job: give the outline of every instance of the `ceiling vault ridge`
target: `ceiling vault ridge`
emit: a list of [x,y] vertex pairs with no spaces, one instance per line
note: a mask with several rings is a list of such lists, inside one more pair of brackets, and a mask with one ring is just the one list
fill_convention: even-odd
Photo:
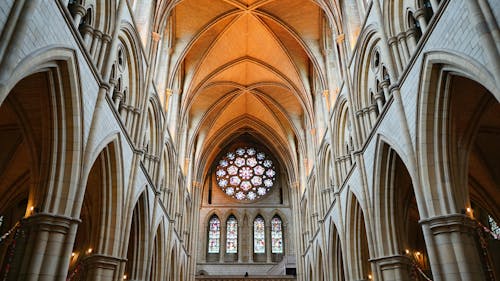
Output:
[[195,89],[191,90],[189,87],[187,91],[188,95],[186,98],[184,105],[181,107],[187,110],[188,106],[192,103],[195,97],[200,93],[200,89],[203,89],[206,84],[214,77],[218,74],[225,70],[230,68],[235,65],[244,62],[251,62],[256,64],[270,71],[276,75],[288,84],[293,91],[292,91],[301,103],[301,104],[306,111],[310,111],[311,107],[307,107],[307,105],[312,103],[311,97],[308,99],[306,94],[301,94],[301,90],[297,89],[293,82],[289,80],[289,78],[280,71],[267,63],[256,58],[245,56],[236,59],[216,68],[213,72],[208,75],[197,85]]
[[209,82],[201,88],[200,87],[200,91],[209,89],[213,87],[224,86],[233,86],[237,88],[246,89],[252,89],[260,87],[270,86],[274,86],[282,88],[291,91],[293,90],[288,85],[274,81],[262,81],[247,85],[247,86],[241,84],[233,81],[223,80],[221,81]]
[[[302,82],[302,87],[305,92],[306,90],[304,84],[304,82],[299,68],[296,62],[291,54],[289,49],[284,45],[282,41],[279,37],[260,17],[256,17],[256,18],[268,31],[277,43],[281,48],[288,58],[290,62],[294,67],[296,74]],[[307,55],[307,50],[306,53]]]
[[[196,125],[196,128],[190,133],[190,145],[194,145],[199,133],[203,128],[207,128],[207,131],[210,132],[214,125],[230,104],[244,93],[235,91],[229,96],[225,96],[219,100],[217,106],[213,106],[207,111]],[[282,106],[275,100],[262,93],[256,92],[257,97],[277,121],[283,118],[288,121],[289,129],[284,126],[283,122],[277,122],[284,133],[291,132],[298,138],[300,135],[299,131],[292,119],[286,112]],[[229,123],[239,119],[242,115],[249,119],[262,121],[261,119],[253,115],[245,113],[233,119]],[[278,116],[276,112],[269,106],[269,103],[276,107],[279,113],[283,115],[283,117]],[[213,134],[214,136],[221,134],[222,127],[217,134]],[[269,99],[271,102],[267,102],[262,99]],[[208,119],[209,122],[205,123]],[[215,116],[212,116],[215,112]],[[218,109],[222,107],[222,109]]]
[[[325,74],[324,68],[327,67],[321,62],[323,61],[322,57],[318,60],[314,52],[310,47],[308,43],[306,43],[300,35],[300,33],[291,26],[281,20],[276,16],[261,10],[257,10],[259,11],[254,11],[254,13],[260,16],[265,17],[275,22],[280,26],[284,28],[299,44],[308,56],[310,61],[312,62],[315,68],[318,72],[318,76],[321,77],[322,83],[326,86],[326,80],[324,76]],[[320,49],[319,42],[317,45],[318,49]],[[320,55],[320,52],[317,54]]]
[[215,37],[199,60],[198,65],[194,68],[193,77],[195,77],[200,64],[206,57],[211,50],[213,45],[217,43],[219,38],[231,27],[233,23],[237,21],[242,15],[241,11],[236,10],[232,10],[221,15],[214,20],[211,21],[203,27],[201,29],[183,49],[176,61],[169,77],[168,85],[173,85],[174,77],[183,61],[185,60],[186,56],[191,50],[194,45],[202,36],[206,32],[222,21],[234,15],[234,19]]

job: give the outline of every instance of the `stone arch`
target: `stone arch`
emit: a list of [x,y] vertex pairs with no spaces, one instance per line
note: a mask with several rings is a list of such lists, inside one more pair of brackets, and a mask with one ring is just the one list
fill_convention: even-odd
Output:
[[147,268],[146,270],[148,252],[147,241],[149,241],[150,227],[150,216],[148,208],[148,193],[143,192],[135,204],[130,219],[130,230],[128,234],[128,240],[126,253],[127,261],[125,267],[125,273],[131,280],[143,280],[146,278]]
[[328,267],[329,280],[336,281],[345,281],[346,279],[344,267],[344,253],[340,236],[335,223],[330,219],[328,229],[329,227],[328,243],[327,252],[328,250],[328,255],[327,259]]
[[149,281],[160,281],[166,279],[166,270],[165,265],[166,261],[165,257],[165,253],[167,253],[166,241],[165,232],[165,223],[163,219],[158,226],[152,241],[151,255],[150,264],[150,273]]
[[380,35],[377,31],[377,26],[367,26],[360,36],[360,52],[355,61],[355,77],[353,82],[355,95],[353,97],[350,109],[355,111],[356,121],[359,125],[362,140],[366,139],[373,126],[376,122],[379,116],[385,107],[386,102],[389,98],[388,93],[383,91],[380,83],[386,80],[386,77],[383,77],[383,68],[389,67],[386,62],[390,59],[385,54],[384,47],[381,40]]
[[[496,84],[494,79],[487,70],[475,61],[452,53],[436,52],[426,53],[422,69],[423,82],[419,86],[418,127],[417,146],[419,165],[425,165],[429,167],[438,167],[441,172],[437,173],[432,169],[422,170],[422,186],[434,188],[425,193],[429,196],[435,196],[439,198],[429,198],[425,200],[435,202],[429,211],[436,214],[457,213],[466,207],[467,195],[463,190],[460,194],[449,188],[453,186],[466,186],[466,172],[467,164],[466,157],[461,159],[452,159],[448,152],[453,146],[448,137],[443,141],[437,139],[449,135],[450,125],[449,115],[441,113],[450,111],[449,101],[451,96],[449,84],[454,77],[461,77],[473,81],[480,85],[493,96],[496,102],[500,101],[500,90]],[[464,148],[465,152],[471,149],[473,131],[472,127],[467,142],[463,144],[469,146]],[[455,162],[455,171],[450,170]],[[447,195],[453,195],[457,198],[451,198]],[[449,162],[453,165],[443,165]],[[463,152],[459,154],[469,154]]]
[[368,241],[368,229],[366,222],[365,213],[353,192],[349,192],[347,205],[346,228],[346,234],[347,240],[346,242],[351,250],[347,255],[349,267],[349,279],[356,280],[368,279],[368,276],[371,272],[369,260],[370,256]]
[[[82,266],[88,268],[84,278],[100,278],[109,274],[117,274],[118,262],[112,259],[107,261],[103,256],[111,257],[118,256],[120,235],[122,207],[119,203],[124,195],[120,192],[123,188],[121,176],[121,152],[118,138],[114,135],[109,135],[96,149],[89,158],[92,164],[90,167],[85,167],[86,176],[82,183],[86,188],[81,190],[82,194],[74,211],[76,215],[80,217],[81,222],[77,229],[69,270],[69,275],[77,275]],[[108,262],[110,266],[105,270],[101,271],[97,269],[101,264]]]
[[[59,245],[66,238],[70,228],[76,226],[76,220],[71,219],[71,207],[75,200],[75,190],[79,177],[82,154],[81,106],[79,76],[74,51],[64,48],[54,47],[35,51],[32,57],[26,57],[13,67],[2,65],[0,76],[0,134],[2,151],[0,159],[0,186],[1,204],[0,211],[3,216],[1,233],[5,233],[19,222],[29,221],[32,228],[24,228],[25,233],[31,238],[22,247],[17,249],[15,259],[20,262],[24,260],[24,266],[15,266],[8,273],[19,277],[28,269],[35,274],[42,272],[48,276],[61,276],[66,274],[69,257],[64,254],[71,250],[68,245]],[[60,256],[46,259],[34,266],[30,249],[34,247],[44,247],[45,243],[55,243]],[[40,224],[50,219],[61,226],[59,231],[64,239],[58,238],[55,242],[52,233],[53,227],[39,229]],[[5,254],[10,242],[0,246],[0,264],[2,270]],[[64,269],[43,267],[47,264],[60,264]],[[6,273],[2,271],[2,276],[12,276]],[[36,255],[44,255],[45,249]]]
[[160,158],[161,145],[162,125],[162,117],[161,112],[157,103],[156,99],[150,98],[147,107],[147,114],[143,140],[141,145],[145,152],[143,162],[146,168],[153,179],[155,183],[158,179],[158,169]]
[[[498,219],[499,210],[498,203],[491,199],[500,196],[498,192],[499,181],[492,169],[500,165],[493,149],[492,143],[499,139],[500,121],[500,93],[491,74],[472,59],[453,54],[441,52],[426,53],[422,70],[423,82],[419,90],[419,122],[417,146],[419,165],[428,165],[429,169],[423,170],[421,174],[422,184],[426,190],[426,200],[435,204],[429,206],[430,218],[423,220],[424,230],[428,230],[430,243],[435,243],[438,238],[442,241],[451,241],[454,230],[445,236],[438,231],[446,225],[452,225],[461,231],[460,242],[464,245],[467,256],[456,249],[445,249],[438,243],[436,251],[447,251],[456,257],[454,261],[444,261],[441,255],[431,257],[438,266],[433,266],[433,275],[442,278],[455,274],[459,280],[466,280],[470,278],[487,279],[486,275],[493,274],[487,268],[498,268],[499,262],[488,254],[488,242],[481,247],[476,244],[477,235],[482,235],[480,230],[474,230],[472,221],[481,223],[481,218],[474,215],[474,207],[481,213],[491,215]],[[443,268],[442,263],[446,263],[450,265]],[[474,204],[474,200],[478,200],[479,205]]]
[[338,177],[336,183],[339,187],[347,176],[348,172],[353,164],[351,153],[354,149],[353,132],[354,132],[349,113],[349,108],[347,100],[344,96],[341,96],[335,107],[336,109],[334,115],[333,137],[335,161]]
[[[41,211],[66,215],[71,215],[70,208],[74,203],[74,195],[69,187],[77,184],[80,174],[80,162],[82,158],[82,127],[81,91],[79,73],[76,63],[76,57],[72,50],[60,47],[38,49],[31,55],[12,67],[15,70],[7,72],[8,66],[2,68],[0,75],[0,105],[3,107],[8,97],[13,97],[14,90],[21,91],[26,95],[32,93],[35,83],[23,83],[32,78],[38,77],[41,84],[36,92],[46,96],[44,100],[46,107],[51,109],[49,115],[45,116],[43,127],[39,125],[29,125],[31,130],[38,126],[38,133],[47,134],[43,138],[39,135],[30,137],[31,147],[44,147],[39,158],[34,160],[39,163],[32,167],[37,170],[36,180],[37,184],[32,186],[33,196],[30,195],[30,203]],[[51,196],[65,191],[69,190],[66,202],[56,201]],[[25,97],[18,97],[18,110],[22,109]],[[29,118],[23,118],[25,123],[34,121]],[[59,154],[50,153],[58,150]],[[20,90],[19,86],[27,86]]]
[[317,276],[316,280],[319,281],[324,281],[325,279],[325,273],[324,269],[325,269],[324,263],[323,252],[321,248],[321,247],[318,246],[317,251],[317,259],[316,264],[317,262],[317,269],[316,274],[317,272]]
[[170,251],[169,268],[168,279],[166,280],[171,281],[177,281],[178,267],[177,260],[177,243],[176,244],[175,242]]
[[426,246],[422,229],[419,223],[421,217],[419,209],[424,208],[423,202],[417,202],[414,179],[405,163],[395,149],[383,141],[379,141],[375,175],[381,175],[374,179],[374,198],[373,202],[375,230],[374,234],[381,243],[376,244],[376,251],[379,258],[373,259],[374,263],[378,265],[378,276],[384,280],[392,276],[397,276],[402,280],[410,280],[410,276],[417,273],[410,265],[418,266],[421,271],[428,276],[432,276]]
[[123,23],[120,27],[121,29],[118,37],[120,42],[117,48],[117,54],[111,54],[117,58],[115,64],[118,70],[116,80],[121,82],[116,87],[113,99],[118,109],[119,114],[123,123],[127,129],[131,138],[134,142],[139,143],[138,133],[139,123],[139,115],[147,100],[143,94],[144,82],[144,73],[140,43],[134,28],[127,23]]

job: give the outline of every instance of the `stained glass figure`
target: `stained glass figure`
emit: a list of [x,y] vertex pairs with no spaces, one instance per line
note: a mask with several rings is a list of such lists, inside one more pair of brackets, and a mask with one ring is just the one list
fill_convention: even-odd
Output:
[[238,223],[235,217],[231,215],[227,221],[226,244],[226,253],[237,253],[238,241]]
[[255,218],[254,223],[254,253],[258,254],[265,253],[265,223],[263,218],[259,216]]
[[272,160],[263,152],[258,151],[254,148],[248,148],[240,147],[235,150],[227,152],[218,162],[219,164],[215,172],[217,185],[228,195],[239,200],[254,200],[266,195],[273,186],[276,179],[276,169]]
[[218,217],[214,216],[210,219],[209,223],[208,244],[208,253],[219,253],[220,249],[220,221]]
[[283,240],[282,223],[281,219],[278,217],[274,217],[271,221],[271,229],[272,249],[272,253],[275,254],[282,254],[283,252]]

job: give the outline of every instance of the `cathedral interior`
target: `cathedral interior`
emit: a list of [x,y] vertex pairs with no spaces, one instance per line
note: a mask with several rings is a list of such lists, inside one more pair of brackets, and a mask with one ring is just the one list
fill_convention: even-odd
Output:
[[0,280],[117,281],[235,281],[239,280],[296,281],[500,281],[500,2],[494,0],[0,0]]

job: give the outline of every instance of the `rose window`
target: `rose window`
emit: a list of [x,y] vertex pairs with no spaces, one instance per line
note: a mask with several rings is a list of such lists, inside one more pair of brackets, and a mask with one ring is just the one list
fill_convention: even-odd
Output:
[[254,200],[263,196],[269,192],[270,188],[274,185],[276,178],[276,170],[273,162],[265,153],[257,151],[255,148],[238,148],[234,151],[229,152],[220,159],[219,164],[215,173],[218,186],[228,195],[239,200]]

